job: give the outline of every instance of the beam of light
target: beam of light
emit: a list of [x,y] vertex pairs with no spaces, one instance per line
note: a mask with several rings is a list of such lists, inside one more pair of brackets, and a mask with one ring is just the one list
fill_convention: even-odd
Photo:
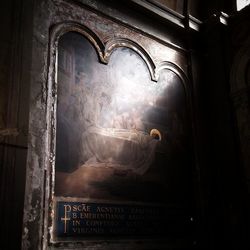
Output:
[[146,64],[138,54],[127,48],[118,49],[112,54],[108,65],[101,65],[97,59],[95,52],[85,40],[80,47],[71,56],[75,59],[69,61],[74,64],[72,68],[73,72],[70,78],[67,73],[67,63],[60,65],[64,68],[58,74],[59,80],[57,124],[62,130],[57,145],[58,152],[64,151],[63,144],[71,148],[71,144],[78,145],[78,150],[69,151],[67,158],[65,153],[61,153],[61,163],[67,165],[63,161],[68,159],[72,160],[72,165],[83,163],[92,166],[110,166],[124,170],[131,170],[138,174],[144,174],[153,162],[156,148],[161,147],[161,152],[165,152],[167,145],[167,134],[177,134],[181,125],[175,121],[177,104],[181,105],[178,99],[183,97],[177,87],[176,82],[176,74],[169,70],[162,69],[158,82],[152,81]]
[[250,4],[250,0],[237,0],[237,11],[239,11],[245,7]]

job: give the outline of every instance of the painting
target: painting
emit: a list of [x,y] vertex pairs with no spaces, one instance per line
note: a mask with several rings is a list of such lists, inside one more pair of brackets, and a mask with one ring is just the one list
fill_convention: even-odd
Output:
[[[161,227],[159,221],[163,219],[164,207],[173,205],[186,206],[190,201],[191,186],[192,147],[190,141],[191,130],[188,113],[186,93],[183,83],[176,73],[168,69],[162,69],[157,82],[152,81],[146,64],[140,56],[130,48],[122,47],[114,50],[107,65],[100,63],[95,49],[87,39],[78,33],[70,32],[60,37],[58,52],[58,82],[55,177],[54,196],[55,203],[57,236],[80,237],[98,235],[128,235],[136,232],[140,235],[163,232],[162,227],[166,228],[166,224]],[[100,211],[108,211],[109,216],[100,217]],[[128,227],[127,221],[138,224]],[[145,223],[150,226],[151,230],[146,230]],[[94,226],[90,223],[97,221]]]

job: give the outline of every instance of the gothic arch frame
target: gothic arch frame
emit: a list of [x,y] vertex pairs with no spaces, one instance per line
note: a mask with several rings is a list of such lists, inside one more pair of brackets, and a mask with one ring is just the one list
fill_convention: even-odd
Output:
[[[52,237],[53,231],[53,223],[49,215],[49,214],[53,213],[53,202],[55,182],[55,156],[56,134],[56,116],[57,108],[56,104],[57,98],[57,82],[58,44],[60,37],[69,32],[77,32],[85,37],[95,49],[100,63],[107,64],[113,52],[118,48],[124,47],[129,48],[136,52],[143,60],[146,64],[150,74],[151,80],[157,82],[161,71],[167,69],[176,74],[180,79],[184,89],[187,107],[188,116],[191,122],[192,113],[191,88],[188,78],[182,69],[174,63],[167,61],[160,62],[156,65],[152,58],[142,46],[131,40],[124,38],[117,38],[110,40],[105,43],[99,38],[100,37],[87,27],[81,24],[74,22],[64,22],[53,25],[50,30],[48,67],[47,84],[47,94],[46,98],[47,102],[46,109],[46,119],[48,128],[46,138],[46,146],[45,151],[49,153],[45,163],[46,170],[46,178],[45,189],[47,190],[44,199],[44,208],[49,207],[49,210],[44,215],[43,222],[44,220],[43,230],[47,231],[49,237],[45,239],[46,245],[47,242],[56,243]],[[192,122],[190,125],[191,130],[194,130]]]

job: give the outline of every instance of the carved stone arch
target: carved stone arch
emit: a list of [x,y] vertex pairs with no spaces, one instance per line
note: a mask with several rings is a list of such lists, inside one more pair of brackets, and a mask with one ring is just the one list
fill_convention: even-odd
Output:
[[[95,33],[85,26],[80,24],[76,22],[63,22],[54,25],[50,28],[49,51],[49,59],[48,78],[47,82],[46,91],[43,91],[44,95],[43,97],[46,102],[46,107],[47,119],[51,121],[51,122],[48,128],[48,132],[46,136],[47,138],[47,150],[51,152],[51,156],[55,154],[55,126],[56,116],[57,86],[57,71],[56,67],[57,61],[57,52],[59,39],[65,34],[69,32],[76,32],[84,36],[94,47],[97,53],[97,55],[101,63],[106,63],[104,57],[104,53],[105,47],[103,43],[99,37]],[[47,158],[47,165],[51,165],[51,161]],[[53,169],[53,166],[50,167]]]
[[64,23],[57,24],[52,27],[51,31],[50,42],[53,48],[56,49],[59,41],[60,37],[69,32],[76,32],[84,36],[94,47],[97,53],[99,59],[101,63],[106,63],[104,56],[105,47],[103,43],[97,34],[96,34],[91,30],[85,26],[75,22],[62,22]]
[[114,51],[114,50],[120,47],[126,47],[131,49],[137,53],[143,59],[147,66],[151,77],[152,82],[153,81],[157,81],[155,73],[155,64],[152,59],[151,57],[145,49],[135,42],[128,39],[123,38],[119,38],[107,42],[105,48],[104,61],[108,64],[111,55]]
[[[45,145],[46,158],[44,164],[48,170],[46,173],[46,179],[48,190],[44,207],[48,207],[52,200],[53,199],[51,190],[54,190],[54,182],[55,178],[54,174],[55,156],[56,134],[56,125],[57,103],[57,63],[58,43],[61,37],[65,34],[69,32],[76,32],[82,35],[87,39],[94,48],[97,53],[100,62],[106,64],[106,62],[104,59],[104,53],[105,47],[103,43],[99,37],[95,33],[85,26],[75,22],[64,22],[53,25],[50,29],[49,50],[49,63],[47,79],[46,87],[44,87],[43,96],[44,100],[46,100],[46,119],[48,122],[46,134]],[[44,223],[46,226],[48,222],[46,215],[44,218]]]
[[188,78],[181,68],[175,64],[171,62],[167,61],[163,61],[156,67],[155,72],[156,80],[160,79],[159,78],[160,73],[163,69],[167,69],[173,72],[180,78],[186,93],[188,99],[190,100],[190,96],[191,92],[190,87],[188,83]]

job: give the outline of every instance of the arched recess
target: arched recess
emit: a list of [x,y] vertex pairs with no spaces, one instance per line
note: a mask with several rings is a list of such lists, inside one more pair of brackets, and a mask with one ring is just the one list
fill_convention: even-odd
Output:
[[165,62],[162,62],[158,65],[157,66],[155,70],[155,76],[157,81],[158,79],[160,74],[163,69],[167,69],[173,72],[179,77],[180,77],[182,83],[188,98],[190,97],[190,87],[188,82],[188,78],[181,68],[177,66],[177,65],[173,63],[168,61],[163,61]]
[[150,73],[151,79],[151,80],[156,81],[157,81],[156,75],[155,72],[155,64],[148,53],[145,51],[146,50],[136,43],[128,39],[122,38],[118,38],[120,39],[115,39],[108,42],[107,43],[105,47],[105,51],[104,58],[106,63],[108,63],[109,60],[111,55],[114,51],[116,49],[120,47],[125,47],[129,48],[133,50],[138,54],[140,55],[140,56],[145,62],[147,66]]
[[175,64],[168,61],[162,62],[156,66],[156,65],[151,57],[143,47],[133,41],[126,38],[119,38],[111,40],[104,44],[99,37],[95,33],[85,26],[74,22],[68,22],[66,23],[62,23],[55,25],[51,28],[50,45],[50,56],[51,60],[56,53],[56,51],[60,37],[68,32],[76,32],[81,34],[89,40],[96,50],[99,59],[101,63],[108,64],[110,57],[114,50],[120,47],[126,47],[131,49],[137,53],[145,62],[148,68],[152,81],[157,81],[159,77],[160,71],[163,69],[168,69],[174,72],[180,77],[182,81],[185,86],[185,90],[189,92],[187,84],[188,79],[182,69]]
[[167,61],[163,61],[158,65],[157,66],[155,70],[155,74],[156,80],[158,80],[162,70],[166,69],[171,71],[177,75],[180,79],[184,89],[186,97],[187,108],[189,115],[189,119],[192,119],[193,115],[192,104],[192,92],[191,85],[187,76],[181,68],[175,64],[171,62]]
[[143,47],[131,40],[123,38],[119,38],[111,40],[104,44],[99,37],[95,33],[85,26],[77,23],[71,22],[61,23],[56,25],[51,28],[50,44],[54,44],[56,46],[51,46],[51,52],[55,53],[54,49],[57,48],[58,41],[62,35],[68,32],[77,32],[81,34],[89,40],[96,50],[99,59],[101,63],[107,64],[111,55],[115,49],[121,47],[125,47],[129,48],[133,50],[140,55],[140,56],[145,62],[147,66],[153,81],[157,81],[155,73],[155,69],[156,67],[154,62],[151,57],[146,51]]
[[60,37],[68,32],[76,32],[81,34],[89,40],[96,50],[99,59],[102,63],[106,63],[105,56],[104,58],[104,53],[105,47],[103,43],[100,39],[95,33],[85,26],[74,22],[65,22],[67,23],[62,23],[52,26],[51,31],[50,42],[50,46],[51,52],[55,52],[57,48]]

